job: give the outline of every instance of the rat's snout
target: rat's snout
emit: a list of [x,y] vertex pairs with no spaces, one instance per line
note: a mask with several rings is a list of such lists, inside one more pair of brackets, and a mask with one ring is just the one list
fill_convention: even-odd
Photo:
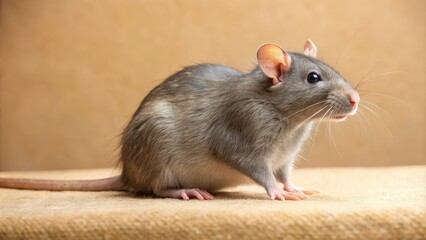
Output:
[[350,103],[352,107],[356,107],[360,101],[360,97],[358,93],[356,91],[352,91],[348,93],[348,98]]
[[349,114],[351,115],[355,114],[359,103],[360,101],[360,97],[357,91],[353,90],[347,92],[348,100],[353,109],[351,113]]

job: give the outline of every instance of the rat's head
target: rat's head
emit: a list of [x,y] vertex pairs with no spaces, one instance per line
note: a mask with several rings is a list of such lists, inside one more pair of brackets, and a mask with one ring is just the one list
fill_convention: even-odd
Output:
[[307,40],[304,46],[303,54],[299,53],[287,53],[278,46],[273,44],[264,44],[258,50],[257,55],[259,66],[265,75],[270,78],[272,85],[270,88],[270,93],[274,103],[288,116],[298,120],[315,119],[325,119],[338,121],[342,121],[346,119],[348,115],[352,115],[356,112],[360,99],[359,95],[349,82],[344,79],[340,74],[331,67],[315,58],[317,49],[312,41]]

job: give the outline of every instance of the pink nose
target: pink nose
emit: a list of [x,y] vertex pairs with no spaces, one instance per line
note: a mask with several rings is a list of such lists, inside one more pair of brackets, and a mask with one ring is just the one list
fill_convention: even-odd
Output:
[[349,99],[349,103],[350,101],[351,106],[355,107],[359,102],[360,100],[359,94],[355,91],[351,93],[350,93],[348,97]]

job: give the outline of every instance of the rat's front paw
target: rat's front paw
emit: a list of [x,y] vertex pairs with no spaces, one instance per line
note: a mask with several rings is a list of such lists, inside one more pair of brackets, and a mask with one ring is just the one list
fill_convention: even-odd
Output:
[[282,200],[280,201],[287,200],[303,200],[307,198],[303,193],[296,192],[292,192],[286,191],[276,186],[268,189],[267,188],[267,192],[271,199],[274,200]]
[[312,195],[316,194],[320,192],[319,190],[307,190],[303,188],[299,187],[296,186],[291,183],[285,183],[284,186],[284,190],[290,192],[294,193],[297,192],[308,195]]

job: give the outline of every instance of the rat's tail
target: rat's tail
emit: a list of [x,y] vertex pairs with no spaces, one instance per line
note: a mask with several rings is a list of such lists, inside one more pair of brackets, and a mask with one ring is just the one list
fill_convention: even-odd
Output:
[[88,180],[58,180],[36,179],[14,178],[0,178],[0,188],[10,188],[16,189],[37,190],[60,191],[125,191],[126,189],[125,185],[121,182],[121,176],[115,176],[113,177],[100,179]]

